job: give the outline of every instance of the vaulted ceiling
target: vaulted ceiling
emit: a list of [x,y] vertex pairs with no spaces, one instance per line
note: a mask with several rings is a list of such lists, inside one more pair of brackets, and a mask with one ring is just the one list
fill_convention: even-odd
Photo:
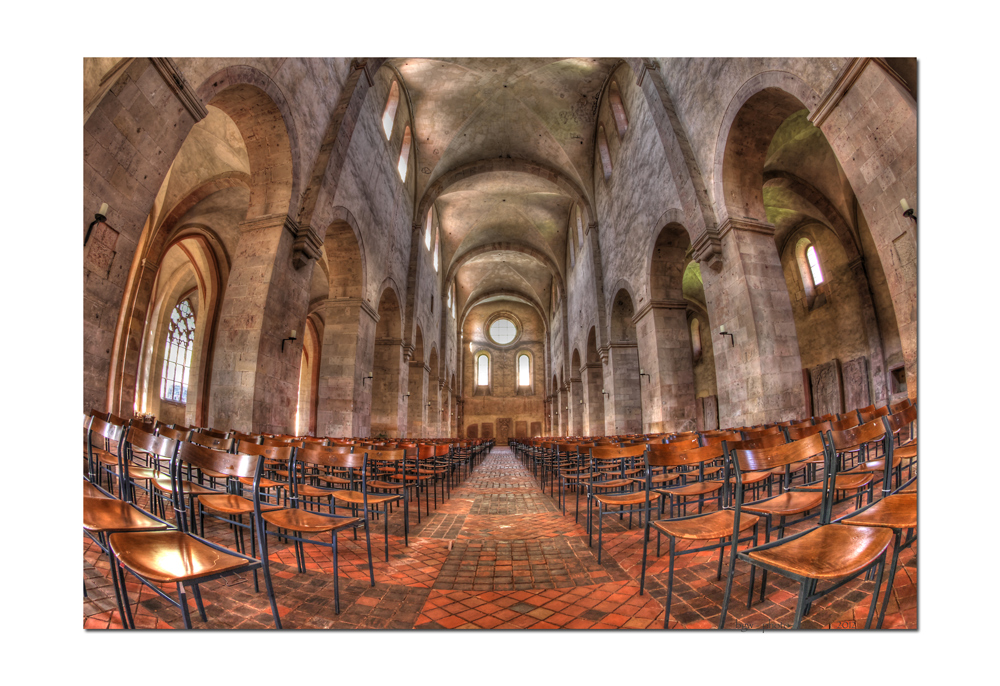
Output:
[[551,288],[562,281],[569,223],[576,204],[590,202],[593,191],[593,161],[597,107],[602,87],[618,60],[579,58],[564,59],[494,58],[448,59],[392,59],[389,65],[399,73],[413,110],[413,130],[417,155],[417,198],[433,199],[440,225],[442,266],[446,274],[456,279],[459,308],[479,299],[527,298],[548,312]]

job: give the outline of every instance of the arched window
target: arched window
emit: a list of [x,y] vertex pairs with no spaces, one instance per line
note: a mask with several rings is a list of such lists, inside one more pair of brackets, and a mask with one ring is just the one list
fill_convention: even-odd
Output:
[[436,273],[439,271],[440,254],[439,239],[439,230],[435,232],[435,237],[433,259],[433,267]]
[[430,208],[427,215],[425,232],[424,241],[425,246],[428,251],[431,249],[432,218],[433,208]]
[[485,354],[481,354],[477,359],[477,386],[489,386],[489,357]]
[[575,257],[574,240],[571,235],[569,238],[569,245],[570,265],[571,267],[575,266]]
[[609,92],[609,100],[619,139],[623,137],[628,127],[628,122],[618,86],[616,82],[612,81]]
[[702,351],[702,343],[700,331],[700,321],[697,317],[693,317],[690,325],[691,341],[693,358],[696,362],[700,359]]
[[403,139],[397,166],[401,179],[405,181],[407,172],[408,157],[410,152],[411,142],[410,126],[407,126],[404,132]]
[[528,354],[521,354],[518,358],[518,386],[529,386],[531,381],[530,372],[530,360]]
[[451,288],[450,305],[452,317],[454,320],[456,317],[456,307],[455,286],[453,281]]
[[390,87],[389,94],[382,118],[382,124],[387,139],[391,138],[391,133],[393,128],[395,116],[399,101],[399,93],[398,84],[395,80]]
[[818,256],[814,245],[810,245],[805,252],[808,265],[810,270],[814,285],[818,285],[823,283],[824,279],[820,265]]
[[191,360],[195,330],[195,317],[188,300],[186,298],[177,304],[171,314],[164,355],[164,363],[161,378],[160,398],[164,400],[186,404]]
[[582,214],[578,205],[576,208],[576,217],[578,240],[582,250],[583,242],[584,238],[583,237]]
[[597,142],[605,181],[610,178],[612,171],[612,166],[605,130],[602,124],[599,129]]

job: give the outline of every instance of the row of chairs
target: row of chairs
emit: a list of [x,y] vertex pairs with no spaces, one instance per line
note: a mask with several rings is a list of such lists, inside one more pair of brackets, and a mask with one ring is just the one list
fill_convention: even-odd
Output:
[[[119,614],[125,627],[134,627],[125,582],[126,571],[181,610],[186,628],[191,626],[186,588],[190,588],[203,622],[207,620],[200,592],[201,583],[232,574],[253,573],[255,591],[259,592],[258,571],[262,572],[275,625],[281,627],[269,571],[268,537],[293,543],[299,571],[304,572],[304,543],[330,546],[333,560],[335,612],[339,612],[338,533],[364,528],[370,581],[374,585],[370,532],[374,518],[383,519],[387,561],[389,506],[400,503],[404,521],[404,538],[408,546],[409,492],[420,492],[430,480],[442,479],[478,458],[491,446],[447,443],[386,447],[360,441],[331,446],[332,441],[214,433],[126,422],[92,413],[85,419],[87,470],[84,486],[84,530],[110,558]],[[206,538],[205,515],[225,521],[233,530],[235,550]],[[149,511],[138,506],[138,491],[146,491]],[[176,585],[176,601],[159,587],[164,584]],[[206,480],[223,484],[221,490],[204,485]],[[251,546],[246,550],[244,532],[249,530]],[[315,536],[330,535],[329,543],[322,543]],[[168,503],[175,521],[166,519]],[[100,476],[106,477],[107,490],[99,484]]]
[[[637,516],[644,527],[641,593],[644,587],[648,542],[652,528],[657,532],[657,557],[662,534],[669,543],[668,597],[664,626],[669,618],[675,556],[719,549],[718,577],[721,581],[724,550],[731,547],[730,568],[720,628],[726,620],[733,566],[737,558],[751,563],[750,595],[753,590],[756,567],[763,567],[760,596],[764,598],[767,570],[780,571],[804,584],[795,621],[796,628],[813,601],[863,573],[881,573],[889,540],[895,541],[889,580],[878,624],[882,624],[900,551],[916,541],[915,427],[916,407],[908,400],[887,408],[866,408],[837,417],[827,416],[760,427],[743,427],[739,430],[654,436],[632,436],[589,442],[523,442],[515,448],[522,458],[542,467],[538,471],[557,474],[564,514],[566,489],[576,490],[578,520],[580,492],[587,497],[586,527],[592,544],[594,516],[598,526],[598,557],[600,561],[605,514],[611,514]],[[824,529],[791,549],[780,546],[802,538],[806,531],[785,539],[785,528],[818,517],[816,529],[842,523],[844,528]],[[832,520],[833,507],[839,496],[854,509]],[[707,546],[677,551],[678,542],[715,541]],[[837,578],[841,581],[817,594],[816,587],[819,580]],[[698,498],[698,513],[688,516],[685,507],[689,498]],[[717,501],[714,512],[703,513],[706,496]],[[739,542],[749,543],[751,549],[737,553]],[[907,482],[902,482],[902,464],[907,463]],[[761,518],[765,541],[758,547]],[[839,545],[852,540],[845,555]],[[862,508],[862,494],[867,494],[867,504]],[[868,622],[874,613],[877,589]],[[860,534],[858,527],[875,529]],[[792,485],[797,474],[803,483]],[[670,514],[662,518],[667,503]],[[798,560],[789,551],[802,553]]]

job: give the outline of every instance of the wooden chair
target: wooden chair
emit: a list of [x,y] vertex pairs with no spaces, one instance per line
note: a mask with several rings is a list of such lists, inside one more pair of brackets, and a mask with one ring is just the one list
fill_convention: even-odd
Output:
[[[841,460],[843,455],[861,450],[867,445],[876,441],[885,443],[886,433],[884,423],[880,420],[873,421],[842,430],[829,430],[827,435],[831,440],[836,459]],[[860,509],[862,492],[867,489],[869,505],[873,500],[873,486],[875,478],[869,469],[853,472],[841,472],[838,463],[838,473],[834,483],[831,505],[836,503],[836,493],[853,491],[857,499],[855,509]],[[802,488],[810,490],[819,490],[819,484],[810,484]]]
[[[758,516],[744,515],[739,523],[739,531],[734,530],[735,514],[733,510],[720,508],[715,512],[650,521],[651,504],[650,499],[654,494],[659,495],[654,489],[655,479],[654,471],[659,468],[668,474],[671,469],[696,467],[700,463],[714,458],[716,450],[722,450],[721,444],[686,450],[669,450],[670,445],[650,444],[645,456],[646,525],[643,538],[643,554],[639,594],[643,594],[647,560],[650,526],[657,530],[657,546],[656,557],[660,556],[661,534],[667,535],[669,543],[669,560],[667,594],[665,605],[664,628],[668,627],[672,597],[674,566],[676,556],[719,549],[717,580],[721,579],[724,548],[731,543],[730,539],[752,528],[753,536],[742,540],[752,540],[753,547],[757,545],[757,528]],[[718,540],[719,542],[707,546],[676,551],[677,539],[693,541]]]
[[645,443],[635,446],[612,448],[590,447],[590,459],[588,487],[588,543],[592,546],[593,501],[597,503],[599,532],[598,551],[598,563],[601,563],[601,550],[603,539],[603,524],[604,508],[617,506],[619,510],[609,512],[623,517],[626,511],[629,515],[629,527],[631,527],[633,513],[644,513],[643,507],[648,498],[646,494],[635,490],[633,477],[635,464],[647,449]]
[[[917,462],[918,444],[914,429],[917,419],[917,411],[915,406],[908,406],[897,413],[885,416],[883,420],[886,424],[887,430],[899,441],[904,434],[908,436],[907,440],[892,448],[893,457],[892,462],[899,465],[899,478],[901,479],[901,467],[904,462],[907,467],[907,479],[912,479],[913,469]],[[883,491],[887,490],[885,484],[889,483],[883,479]]]
[[[720,479],[706,479],[706,465],[724,457],[723,444],[717,444],[700,447],[693,445],[688,440],[677,444],[673,443],[662,447],[650,443],[650,449],[656,451],[661,455],[682,453],[689,455],[684,464],[689,469],[678,473],[683,479],[682,485],[668,488],[657,488],[657,492],[662,496],[660,504],[660,514],[664,514],[665,505],[670,508],[667,517],[673,518],[675,503],[679,516],[686,515],[686,509],[689,498],[698,498],[698,514],[702,514],[706,496],[713,496],[717,501],[717,507],[721,510],[724,481]],[[676,444],[677,448],[670,450]]]
[[[369,450],[369,471],[377,476],[368,480],[367,486],[377,494],[391,493],[401,498],[404,524],[404,545],[408,547],[410,489],[419,489],[419,477],[408,471],[408,460],[415,459],[418,449],[414,448],[400,448],[389,450]],[[388,519],[386,515],[385,526],[386,541],[388,536]],[[386,504],[389,509],[396,500],[388,500]],[[388,545],[386,551],[386,561],[389,562]]]
[[[886,529],[829,523],[837,466],[832,448],[820,433],[798,441],[760,450],[733,450],[730,456],[731,467],[737,479],[734,531],[740,531],[740,520],[744,512],[742,474],[799,462],[822,452],[826,458],[819,507],[821,515],[818,526],[798,534],[739,552],[734,538],[719,628],[723,628],[728,612],[735,560],[739,559],[762,568],[761,597],[765,595],[767,571],[777,572],[800,583],[799,594],[793,628],[798,629],[802,619],[811,603],[867,571],[877,568],[877,588],[881,583],[886,554],[893,534]],[[832,581],[831,586],[818,593],[816,589],[819,581]],[[877,589],[869,612],[868,627],[877,602]],[[752,598],[753,584],[748,589],[748,607]]]
[[[109,536],[109,545],[118,563],[161,597],[181,609],[185,628],[192,628],[185,585],[190,586],[203,622],[207,619],[199,588],[201,583],[230,575],[262,570],[275,626],[280,629],[281,625],[270,576],[266,542],[264,537],[257,481],[262,473],[263,458],[259,456],[238,455],[217,451],[191,443],[180,443],[170,463],[171,482],[174,486],[172,497],[177,528],[163,531],[117,532]],[[261,557],[256,559],[216,544],[191,532],[185,514],[185,481],[179,477],[184,466],[214,471],[235,478],[252,476],[255,480],[253,491],[254,515],[259,538]],[[155,441],[145,441],[159,455],[166,451],[163,437],[154,437]],[[176,584],[177,601],[159,588],[158,584]],[[124,601],[128,604],[127,589],[123,589]]]

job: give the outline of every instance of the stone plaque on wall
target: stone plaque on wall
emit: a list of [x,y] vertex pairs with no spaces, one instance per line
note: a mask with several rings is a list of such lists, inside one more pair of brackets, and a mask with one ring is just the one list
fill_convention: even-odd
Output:
[[809,370],[811,384],[813,412],[815,416],[844,412],[843,391],[840,363],[837,359],[814,367]]
[[478,439],[478,424],[472,424],[467,427],[466,432],[467,438],[472,439]]
[[530,434],[532,437],[541,436],[543,431],[542,424],[541,422],[531,422]]
[[853,410],[872,405],[869,381],[867,357],[860,357],[844,363],[842,370],[845,410]]
[[528,437],[528,425],[527,421],[517,421],[515,424],[515,439],[523,439]]
[[510,436],[512,418],[499,418],[497,421],[497,445],[506,445]]
[[482,431],[481,438],[485,440],[491,439],[494,435],[492,422],[485,422],[481,424]]
[[719,429],[718,406],[717,395],[702,397],[702,409],[704,420],[704,430],[710,431]]

